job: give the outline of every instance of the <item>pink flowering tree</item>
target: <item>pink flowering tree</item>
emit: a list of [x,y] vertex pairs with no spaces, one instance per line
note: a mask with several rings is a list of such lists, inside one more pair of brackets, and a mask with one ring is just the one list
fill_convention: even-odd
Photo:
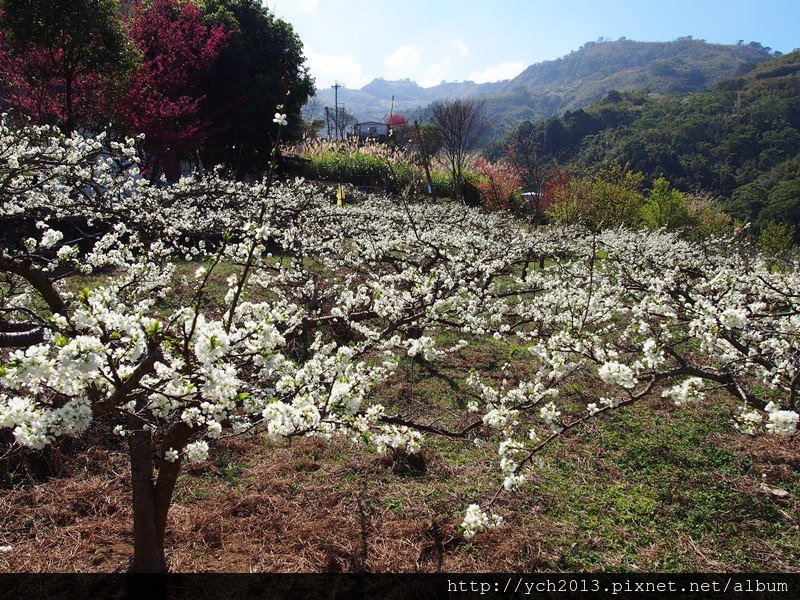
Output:
[[483,158],[477,158],[473,164],[484,179],[475,184],[481,195],[481,202],[484,207],[491,210],[509,210],[513,208],[514,197],[521,192],[522,178],[518,169],[506,162],[499,162],[493,163]]
[[401,114],[394,114],[390,115],[384,115],[384,122],[391,127],[397,127],[402,126],[407,124],[408,122],[405,116]]
[[145,159],[144,170],[151,178],[165,174],[169,180],[175,180],[179,174],[179,160],[186,152],[196,149],[211,132],[211,121],[202,114],[203,95],[198,92],[203,76],[225,45],[229,32],[222,24],[210,25],[205,22],[200,8],[188,0],[155,0],[141,5],[136,9],[131,25],[131,39],[141,55],[141,62],[126,94],[118,101],[116,109],[119,118],[131,131],[145,134]]
[[121,23],[116,16],[119,5],[116,0],[79,0],[57,3],[40,0],[5,0],[0,8],[0,71],[2,75],[2,104],[38,123],[59,124],[69,131],[77,127],[92,127],[102,124],[112,94],[126,74],[131,63],[131,55]]

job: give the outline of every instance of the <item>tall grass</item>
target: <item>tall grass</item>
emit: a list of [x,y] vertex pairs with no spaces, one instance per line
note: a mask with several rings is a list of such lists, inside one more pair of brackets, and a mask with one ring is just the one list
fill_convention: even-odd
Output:
[[326,140],[315,140],[303,145],[300,155],[309,160],[304,165],[303,175],[307,178],[370,187],[384,187],[393,192],[400,192],[419,183],[420,175],[412,154],[402,149],[375,142],[359,143],[355,140],[337,142]]
[[[297,174],[309,179],[327,181],[365,187],[380,188],[393,193],[405,193],[410,190],[422,196],[428,186],[417,155],[412,151],[378,142],[369,141],[365,143],[352,139],[345,141],[313,140],[291,150],[306,159]],[[455,198],[454,187],[449,169],[440,161],[433,161],[431,173],[433,191],[437,198]],[[481,204],[481,195],[477,186],[482,182],[482,176],[476,171],[470,168],[464,171],[464,194],[466,203],[476,205]]]

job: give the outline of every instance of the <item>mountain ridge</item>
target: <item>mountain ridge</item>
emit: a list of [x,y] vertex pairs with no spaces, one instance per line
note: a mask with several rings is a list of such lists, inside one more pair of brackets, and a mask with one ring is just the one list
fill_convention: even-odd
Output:
[[[408,115],[439,99],[480,98],[486,101],[488,111],[496,122],[501,125],[523,120],[540,120],[587,106],[611,90],[628,91],[647,89],[654,93],[688,92],[709,89],[719,81],[745,73],[771,57],[769,49],[756,42],[731,45],[710,43],[688,37],[666,42],[643,42],[625,39],[589,42],[567,55],[556,59],[532,64],[514,78],[497,82],[477,83],[471,81],[449,82],[426,88],[409,79],[389,80],[379,77],[357,90],[343,87],[339,91],[339,103],[360,120],[380,120],[391,111]],[[334,106],[334,91],[326,88],[318,91],[317,99],[323,106]]]

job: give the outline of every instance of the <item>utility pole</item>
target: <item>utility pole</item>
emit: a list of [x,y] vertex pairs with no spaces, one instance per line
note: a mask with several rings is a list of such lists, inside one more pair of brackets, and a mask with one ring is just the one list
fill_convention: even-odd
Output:
[[335,81],[335,85],[331,87],[335,88],[335,109],[334,118],[337,140],[339,136],[339,120],[338,97],[338,90],[341,86],[338,83],[338,81]]

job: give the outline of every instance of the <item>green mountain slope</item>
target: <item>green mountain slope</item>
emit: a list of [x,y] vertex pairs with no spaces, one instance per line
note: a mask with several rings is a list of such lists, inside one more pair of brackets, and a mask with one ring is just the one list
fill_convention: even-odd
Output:
[[501,93],[510,95],[507,101],[498,103],[518,112],[523,107],[529,109],[532,118],[544,118],[587,106],[612,89],[627,91],[646,89],[661,94],[709,89],[717,81],[743,73],[768,58],[767,50],[757,43],[734,45],[711,44],[690,38],[681,38],[671,42],[641,42],[623,39],[612,42],[590,42],[568,56],[556,60],[533,65],[505,85]]
[[575,165],[593,168],[604,162],[630,163],[632,168],[643,171],[651,180],[663,175],[680,189],[709,192],[725,199],[727,210],[742,220],[781,220],[800,225],[800,50],[765,62],[743,76],[720,81],[712,91],[666,95],[611,92],[584,110],[573,111],[537,124],[523,124],[520,130],[530,142],[532,151],[558,157]]

